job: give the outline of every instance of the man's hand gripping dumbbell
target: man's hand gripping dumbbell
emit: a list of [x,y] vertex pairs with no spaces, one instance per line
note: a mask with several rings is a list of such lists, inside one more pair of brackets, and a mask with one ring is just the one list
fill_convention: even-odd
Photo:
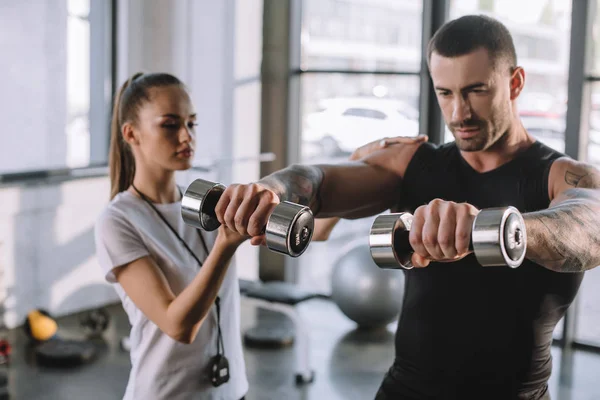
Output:
[[[251,243],[255,245],[264,244],[273,251],[295,257],[300,256],[306,249],[311,241],[314,228],[314,216],[308,207],[286,201],[280,202],[271,191],[265,190],[258,185],[235,185],[227,188],[221,184],[200,179],[196,179],[187,189],[182,199],[181,213],[184,220],[187,224],[209,231],[216,229],[225,221],[230,227],[234,226],[239,233],[252,237]],[[241,189],[251,191],[252,196],[236,196],[236,191]],[[252,218],[245,220],[245,216],[252,207],[256,208]],[[266,225],[258,221],[267,220]],[[240,203],[231,204],[236,201]]]
[[375,220],[371,228],[369,240],[372,258],[380,268],[402,268],[425,267],[432,261],[445,262],[458,260],[473,252],[481,266],[508,266],[514,268],[519,267],[525,258],[527,239],[524,221],[518,210],[514,207],[494,208],[478,210],[470,204],[449,202],[437,199],[416,209],[414,215],[407,213],[396,213],[380,215]]

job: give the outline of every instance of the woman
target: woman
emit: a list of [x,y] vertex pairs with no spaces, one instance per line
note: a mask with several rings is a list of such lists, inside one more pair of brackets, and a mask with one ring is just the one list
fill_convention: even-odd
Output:
[[107,280],[113,283],[131,323],[130,344],[131,369],[124,399],[242,399],[248,388],[240,336],[239,290],[236,269],[228,265],[238,247],[246,238],[222,226],[215,232],[199,231],[185,224],[180,215],[181,191],[175,182],[175,172],[191,168],[196,143],[195,138],[196,116],[188,91],[177,78],[168,74],[145,74],[137,73],[123,84],[115,100],[112,119],[110,153],[111,201],[98,219],[95,232],[98,259]]

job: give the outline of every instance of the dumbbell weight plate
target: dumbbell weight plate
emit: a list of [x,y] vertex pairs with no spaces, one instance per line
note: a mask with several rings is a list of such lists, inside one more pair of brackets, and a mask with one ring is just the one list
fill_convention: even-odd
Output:
[[[369,238],[369,244],[372,258],[376,264],[381,268],[388,269],[413,269],[411,258],[413,252],[408,239],[413,217],[410,213],[394,213],[381,215],[376,218],[371,228]],[[407,244],[408,248],[399,248],[403,244]]]
[[472,237],[473,249],[478,262],[483,266],[508,266],[512,268],[517,268],[524,261],[527,245],[527,239],[524,221],[521,215],[517,209],[513,207],[507,207],[505,208],[494,208],[484,209],[479,212],[473,224]]
[[187,189],[182,199],[181,206],[181,213],[184,220],[187,224],[207,231],[213,231],[220,226],[219,222],[214,211],[217,203],[225,188],[222,184],[210,182],[200,179],[196,179]]
[[314,227],[314,220],[313,215],[309,207],[299,205],[291,202],[283,201],[276,206],[269,218],[266,228],[266,238],[267,246],[272,250],[276,252],[296,257],[300,256],[306,249],[312,238]]

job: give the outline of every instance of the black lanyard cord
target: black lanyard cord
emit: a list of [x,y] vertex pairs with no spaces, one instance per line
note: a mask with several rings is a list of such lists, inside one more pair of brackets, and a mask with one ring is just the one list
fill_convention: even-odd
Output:
[[[177,232],[168,222],[164,216],[158,210],[152,203],[149,198],[148,198],[142,193],[132,184],[132,186],[140,196],[157,214],[166,225],[184,246],[201,267],[203,264],[189,247],[185,241],[181,237]],[[207,246],[201,233],[197,230],[202,244],[207,256],[209,252]],[[179,189],[180,196],[182,195]]]
[[[132,186],[140,196],[156,213],[160,218],[173,233],[197,262],[200,268],[203,264],[183,239],[177,232],[168,222],[165,218],[152,203],[153,202],[132,184]],[[220,323],[220,298],[218,295],[215,299],[217,319],[217,328],[218,332],[217,339],[217,354],[221,355],[225,355],[225,351]],[[204,239],[199,230],[197,230],[204,249],[207,255],[210,254]],[[180,197],[182,197],[181,191],[178,186]]]
[[223,341],[223,337],[221,329],[220,320],[220,299],[221,298],[217,297],[215,303],[216,303],[217,321],[218,332],[217,343],[217,354],[222,355],[220,354],[225,355],[225,349]]

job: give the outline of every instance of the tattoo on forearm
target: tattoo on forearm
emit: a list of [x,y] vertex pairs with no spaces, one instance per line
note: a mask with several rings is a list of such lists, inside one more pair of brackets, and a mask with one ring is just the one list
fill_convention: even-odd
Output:
[[274,173],[262,179],[261,182],[268,186],[277,193],[282,201],[288,201],[309,206],[314,209],[319,207],[319,190],[323,177],[323,172],[319,167],[315,166],[294,165]]
[[595,267],[600,264],[600,199],[598,191],[590,189],[570,189],[563,192],[558,200],[548,209],[532,213],[524,214],[527,226],[528,242],[527,254],[530,259],[552,270],[563,272],[581,272]]

